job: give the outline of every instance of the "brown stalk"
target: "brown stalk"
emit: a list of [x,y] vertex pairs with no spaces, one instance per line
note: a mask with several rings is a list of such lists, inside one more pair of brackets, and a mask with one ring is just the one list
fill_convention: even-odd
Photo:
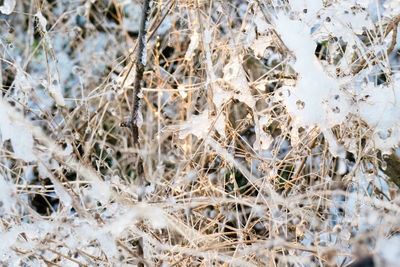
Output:
[[[137,44],[137,53],[135,65],[135,70],[136,70],[134,82],[132,107],[131,111],[130,120],[122,124],[121,126],[125,126],[130,128],[132,136],[132,140],[133,146],[139,148],[140,145],[139,140],[139,127],[138,122],[140,114],[141,99],[143,94],[142,87],[144,72],[145,68],[146,52],[145,48],[147,40],[146,41],[147,30],[146,26],[148,19],[150,11],[150,6],[151,0],[143,0],[142,13],[139,30],[139,34]],[[136,170],[137,176],[137,181],[140,186],[144,184],[144,180],[143,177],[144,173],[143,162],[138,154],[138,162]],[[139,238],[137,248],[139,260],[138,267],[144,267],[144,259],[143,242],[143,238]],[[142,201],[142,196],[138,196],[138,201]]]
[[140,106],[142,90],[142,85],[143,77],[145,66],[145,61],[146,53],[145,49],[146,41],[146,35],[147,31],[146,26],[147,21],[150,10],[150,0],[143,0],[142,15],[140,23],[138,41],[137,54],[135,66],[136,74],[135,72],[134,86],[133,90],[134,90],[132,105],[130,120],[123,125],[130,127],[133,139],[133,145],[135,146],[139,144],[139,132],[138,119],[140,111]]

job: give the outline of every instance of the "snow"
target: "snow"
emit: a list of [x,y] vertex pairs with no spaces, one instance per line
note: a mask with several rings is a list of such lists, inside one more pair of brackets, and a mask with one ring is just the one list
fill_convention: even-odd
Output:
[[177,127],[179,131],[179,138],[184,139],[190,134],[195,135],[198,139],[203,139],[208,136],[210,132],[212,127],[215,128],[222,138],[225,138],[225,115],[222,113],[219,114],[217,118],[209,118],[209,111],[205,110],[204,112],[198,115],[192,115],[186,122],[182,124]]
[[359,112],[362,119],[374,130],[373,141],[375,146],[379,149],[381,149],[384,154],[391,154],[391,149],[397,146],[400,142],[400,109],[399,105],[400,101],[400,80],[398,76],[397,78],[392,86],[375,86],[370,83],[366,84],[360,95],[359,106]]
[[211,122],[209,119],[208,110],[205,110],[202,114],[196,115],[192,115],[187,121],[187,122],[179,126],[180,131],[179,136],[180,139],[184,139],[187,135],[192,134],[198,137],[199,138],[205,138],[208,134],[209,130],[211,126]]
[[50,95],[54,100],[57,105],[61,107],[65,107],[66,106],[64,96],[63,98],[61,87],[57,80],[54,80],[48,87]]
[[14,197],[15,191],[15,189],[12,183],[8,183],[2,175],[0,173],[0,215],[2,216],[10,214],[12,214],[15,207],[16,202]]
[[195,50],[198,49],[199,45],[200,36],[198,32],[195,29],[192,34],[190,39],[190,43],[188,48],[185,54],[185,60],[187,61],[191,61],[193,58],[195,54]]
[[255,128],[256,132],[256,140],[253,145],[254,149],[257,150],[261,150],[268,151],[268,150],[273,142],[274,141],[272,136],[264,131],[264,127],[267,127],[270,123],[269,118],[270,120],[270,116],[266,115],[261,117]]
[[[267,216],[275,230],[290,240],[290,236],[278,228],[287,225],[291,215],[298,215],[296,232],[307,237],[301,243],[311,246],[319,238],[323,246],[334,245],[341,254],[341,261],[349,258],[353,233],[357,239],[365,230],[380,234],[375,252],[393,267],[397,263],[399,242],[398,237],[383,238],[389,231],[386,222],[397,222],[398,200],[376,200],[371,183],[392,199],[393,189],[375,163],[375,148],[387,155],[400,145],[400,78],[396,52],[379,61],[391,42],[392,32],[385,39],[378,36],[400,9],[398,1],[352,0],[334,1],[312,0],[287,0],[271,9],[265,5],[261,10],[256,1],[233,1],[231,6],[219,0],[198,13],[193,7],[180,9],[184,1],[177,1],[157,32],[160,43],[174,46],[179,40],[181,50],[173,52],[178,58],[168,65],[175,71],[172,76],[168,69],[160,69],[157,87],[177,86],[177,91],[171,94],[160,91],[157,105],[159,118],[158,132],[153,131],[153,123],[146,123],[146,133],[159,139],[159,162],[152,158],[156,148],[149,137],[144,144],[154,148],[144,158],[146,165],[146,178],[152,179],[148,186],[136,186],[128,179],[135,171],[125,174],[125,157],[115,157],[116,150],[130,151],[118,127],[119,119],[128,108],[129,95],[122,95],[134,83],[134,70],[126,77],[129,65],[115,58],[123,58],[132,44],[118,43],[118,49],[109,45],[129,38],[124,32],[138,32],[140,4],[118,1],[122,17],[123,33],[108,34],[109,29],[120,27],[113,21],[102,24],[104,31],[100,33],[88,21],[78,25],[86,30],[74,31],[76,16],[87,15],[94,0],[82,6],[72,4],[64,14],[62,1],[55,2],[54,11],[45,9],[34,14],[37,25],[44,34],[43,41],[56,58],[49,57],[49,67],[47,71],[44,56],[33,53],[30,62],[23,62],[30,53],[29,36],[21,34],[23,26],[15,24],[17,34],[6,34],[4,40],[12,42],[13,50],[4,43],[6,88],[0,101],[0,131],[3,153],[0,171],[0,216],[5,220],[0,229],[0,258],[10,265],[41,266],[40,255],[63,266],[74,266],[71,262],[43,248],[47,238],[66,245],[57,247],[58,252],[68,255],[79,249],[116,265],[129,253],[119,251],[116,241],[130,242],[142,236],[146,258],[150,261],[162,254],[164,238],[151,244],[151,236],[167,234],[175,240],[173,230],[183,234],[195,251],[197,244],[212,240],[213,236],[186,237],[192,224],[178,223],[184,211],[189,219],[195,218],[202,205],[220,199],[234,203],[253,201],[253,214],[263,220]],[[318,177],[304,193],[311,198],[300,210],[293,198],[297,185],[308,184],[302,172],[285,199],[270,185],[276,181],[288,159],[297,169],[303,156],[309,156],[302,170]],[[192,135],[198,138],[187,138],[183,146],[190,147],[203,138],[204,150],[192,155],[172,150],[161,156],[163,128],[177,130],[181,139]],[[226,188],[219,188],[233,168],[242,173],[256,189],[257,199],[237,192],[233,199]],[[78,133],[64,127],[62,114],[73,120],[82,116],[85,122],[103,100],[109,101],[104,113],[104,121],[118,126],[96,130],[103,117],[96,116]],[[54,205],[54,213],[42,217],[29,209],[31,194],[46,194],[59,198],[61,206]],[[273,68],[262,80],[252,83],[248,69],[243,69],[244,61],[249,55],[256,58],[266,70]],[[101,155],[111,159],[114,165],[99,171],[94,170],[103,159],[91,157],[89,136],[94,133],[102,140],[99,144]],[[239,213],[222,204],[218,209],[207,208],[204,214],[217,222],[222,216],[237,223]],[[15,9],[16,1],[4,0],[0,9],[2,16],[12,15],[16,23],[22,16],[33,17]],[[370,52],[379,55],[365,69],[354,75],[354,60]],[[325,156],[326,148],[334,158],[335,175],[318,176],[330,159]],[[315,149],[307,150],[303,136],[314,133],[325,136],[317,140]],[[205,172],[204,160],[215,159],[225,170]],[[76,178],[67,189],[56,173],[76,173]],[[330,194],[329,190],[344,174],[343,183],[349,190]],[[113,95],[111,83],[100,81],[113,68],[114,89],[121,95]],[[327,47],[327,55],[319,59],[314,55],[318,42]],[[79,109],[73,109],[79,101],[79,83],[88,97]],[[306,213],[314,208],[314,204],[329,212],[320,217]],[[336,233],[320,232],[321,223],[336,225]],[[80,151],[80,144],[84,149],[84,163],[75,159],[73,146]],[[148,116],[150,109],[138,114],[136,123],[140,126]],[[229,17],[229,25],[223,24],[236,3],[239,18]],[[41,188],[37,180],[50,178],[52,185]],[[376,83],[376,75],[384,71],[388,80]],[[71,208],[73,204],[81,205],[86,218]],[[69,39],[62,32],[64,27],[73,30],[73,38]],[[268,223],[259,223],[253,227],[256,231],[266,229]],[[245,244],[236,255],[252,250],[261,253]],[[155,58],[144,50],[143,64]],[[354,153],[356,164],[346,159],[346,152]],[[139,204],[132,199],[139,193],[146,199]],[[165,12],[162,0],[153,5],[159,11]],[[301,220],[308,221],[307,231],[297,226]],[[23,258],[17,253],[17,249],[33,256]],[[86,265],[88,258],[81,255],[76,258]],[[248,150],[254,158],[243,157],[243,150]],[[168,23],[175,25],[177,31],[168,33],[171,27]],[[202,199],[185,202],[187,196]],[[32,105],[33,94],[41,101]],[[108,137],[114,137],[118,143],[114,146]],[[198,168],[184,162],[191,159]],[[381,170],[390,167],[383,160]],[[296,250],[289,247],[289,255],[294,255]],[[275,132],[263,131],[271,125]],[[181,163],[180,153],[188,157]],[[179,244],[173,249],[187,249]],[[125,88],[119,88],[125,78]],[[178,116],[179,107],[185,110]],[[273,31],[282,38],[282,44]],[[323,199],[316,204],[315,197]],[[202,188],[205,180],[207,191]]]
[[142,39],[142,43],[144,44],[143,50],[141,52],[141,64],[144,66],[148,65],[147,64],[147,35],[143,35]]
[[15,85],[17,89],[15,93],[15,94],[20,100],[23,104],[27,104],[28,102],[28,97],[34,85],[32,85],[32,78],[26,75],[23,71],[18,65],[17,67],[17,71],[15,79]]
[[251,46],[251,47],[253,50],[256,57],[259,58],[264,57],[265,52],[267,48],[267,47],[271,45],[273,41],[273,38],[270,36],[261,36],[256,39],[255,38]]
[[225,130],[226,130],[225,126],[226,120],[225,114],[224,114],[221,112],[215,120],[216,120],[214,126],[214,127],[217,131],[223,140],[226,139],[226,135]]
[[253,109],[255,106],[255,101],[250,91],[245,72],[242,65],[243,59],[240,55],[232,55],[231,61],[227,64],[225,66],[223,70],[224,75],[223,78],[226,82],[228,82],[233,92],[234,92],[233,97],[238,100],[244,103],[249,107]]
[[379,240],[377,245],[378,249],[378,255],[381,256],[385,264],[385,265],[382,266],[388,266],[399,267],[400,265],[399,261],[400,255],[400,236],[393,236],[392,238],[388,239],[383,239],[383,238]]
[[[181,97],[185,99],[187,96],[187,94],[186,89],[184,85],[180,84],[179,86],[178,84],[178,89],[179,93],[181,96]],[[185,59],[186,61],[186,58]]]
[[0,13],[2,13],[6,15],[10,15],[13,11],[15,7],[16,3],[16,1],[14,0],[6,0],[2,3],[4,4],[0,6]]
[[207,74],[207,82],[211,84],[212,85],[214,85],[216,81],[216,75],[214,71],[214,68],[212,60],[212,56],[210,46],[210,44],[205,41],[209,40],[211,38],[211,34],[210,30],[206,30],[202,35],[206,58]]
[[[83,195],[89,199],[87,200],[95,200],[100,202],[101,203],[107,203],[111,196],[111,192],[109,184],[107,182],[103,182],[97,181],[99,182],[94,182],[92,183],[90,188],[85,188],[87,189],[83,190]],[[94,205],[94,202],[90,203]]]
[[[360,98],[362,99],[359,104],[361,117],[372,127],[385,130],[395,126],[400,118],[400,110],[399,106],[400,96],[400,87],[396,86],[391,87],[383,86],[379,86],[377,87],[370,83],[369,82],[362,91]],[[375,112],[370,112],[373,110]]]
[[323,131],[325,139],[328,141],[329,149],[329,150],[334,157],[337,157],[341,159],[344,159],[346,155],[344,147],[341,145],[339,145],[336,139],[330,130],[325,130]]
[[317,14],[323,7],[323,1],[321,0],[290,0],[289,2],[292,9],[295,11],[304,18],[305,21],[309,22],[313,22],[313,19],[315,22],[315,18]]
[[[340,91],[338,81],[326,73],[314,54],[316,44],[311,37],[309,27],[300,21],[291,20],[283,14],[279,14],[277,19],[275,20],[276,28],[286,46],[294,53],[296,59],[293,66],[298,75],[297,83],[295,87],[283,87],[283,89],[288,91],[287,96],[284,102],[289,113],[295,120],[295,124],[309,126],[317,125],[322,129],[326,129],[341,123],[349,112],[349,105],[347,96]],[[338,101],[329,101],[334,98]]]
[[43,15],[39,10],[35,15],[38,18],[39,22],[39,23],[43,31],[46,32],[46,29],[47,21]]
[[20,114],[10,107],[10,105],[0,98],[0,130],[3,141],[10,140],[13,148],[15,157],[28,162],[36,160],[33,150],[34,143],[31,131],[22,121],[22,116]]
[[72,199],[71,197],[61,183],[52,176],[50,176],[50,180],[51,180],[54,186],[55,192],[58,197],[65,207],[70,208],[72,207]]
[[128,3],[124,5],[124,11],[126,15],[122,17],[122,20],[123,24],[127,31],[134,32],[139,32],[140,18],[140,16],[135,15],[137,14],[141,14],[142,12],[142,8],[140,4],[141,3],[132,2],[128,2]]
[[212,39],[212,35],[213,31],[210,29],[206,29],[204,32],[203,36],[203,40],[205,43],[205,44],[209,45],[211,43]]
[[135,124],[139,127],[141,127],[143,124],[143,116],[141,111],[139,110],[137,114],[137,117],[135,119]]
[[260,33],[264,34],[268,32],[268,31],[272,29],[271,25],[266,22],[264,17],[261,11],[258,11],[254,19],[254,22],[257,27],[257,31]]

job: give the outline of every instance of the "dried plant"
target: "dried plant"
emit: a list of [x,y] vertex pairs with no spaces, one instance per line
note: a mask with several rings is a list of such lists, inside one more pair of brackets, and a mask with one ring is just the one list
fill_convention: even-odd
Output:
[[[343,266],[372,254],[376,266],[396,266],[399,252],[399,171],[400,113],[399,36],[400,8],[396,0],[344,0],[340,1],[252,0],[121,1],[113,0],[69,1],[26,1],[5,0],[0,3],[0,83],[1,87],[0,110],[1,155],[0,180],[0,262],[5,266]],[[150,12],[142,11],[147,4]]]

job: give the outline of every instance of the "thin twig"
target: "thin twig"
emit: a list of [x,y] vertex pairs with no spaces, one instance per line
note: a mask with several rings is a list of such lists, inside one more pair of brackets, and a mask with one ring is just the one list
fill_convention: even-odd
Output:
[[146,41],[146,31],[147,33],[146,25],[150,11],[150,0],[144,0],[143,2],[142,15],[140,25],[138,40],[137,54],[135,67],[136,71],[135,75],[134,88],[133,87],[134,93],[133,98],[131,115],[128,127],[129,126],[131,130],[133,139],[133,144],[138,146],[139,142],[139,129],[138,120],[140,112],[140,103],[142,91],[141,87],[142,83],[143,77],[146,62],[146,53],[145,49]]
[[[136,73],[135,73],[133,98],[132,105],[131,114],[129,122],[123,124],[122,126],[127,126],[131,129],[133,146],[139,148],[139,143],[140,111],[140,107],[142,95],[142,85],[144,73],[146,62],[146,47],[147,23],[150,11],[150,6],[151,0],[144,0],[142,8],[142,15],[140,23],[139,34],[137,44],[137,54],[135,67]],[[144,174],[144,170],[142,160],[138,154],[138,162],[136,170],[138,182],[141,186],[144,182],[143,176]],[[137,248],[139,260],[138,267],[144,267],[144,259],[143,242],[143,238],[139,238],[138,243],[138,248]],[[142,196],[139,196],[138,200],[141,201],[142,200]]]
[[[157,24],[155,27],[156,20],[154,21],[150,27],[151,32],[147,38],[146,42],[151,39],[157,30],[168,14],[172,11],[172,7],[174,6],[175,2],[176,1],[174,1],[161,19]],[[127,71],[123,80],[121,84],[121,88],[123,88],[126,82],[126,81],[130,74],[133,68],[134,64],[134,60],[132,60],[129,65],[128,71]],[[132,52],[131,51],[127,57],[130,57],[133,53],[133,51],[137,48],[138,42],[136,42]]]

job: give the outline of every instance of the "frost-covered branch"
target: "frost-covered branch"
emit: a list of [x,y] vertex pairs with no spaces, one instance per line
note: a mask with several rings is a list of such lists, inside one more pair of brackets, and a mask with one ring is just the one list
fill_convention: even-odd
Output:
[[149,17],[151,0],[144,0],[142,8],[142,14],[140,22],[139,34],[138,39],[137,54],[135,66],[135,78],[133,90],[133,94],[131,115],[129,123],[133,139],[133,144],[138,146],[139,142],[139,127],[142,125],[143,121],[142,115],[140,109],[140,104],[142,96],[142,88],[143,76],[146,64],[146,44],[147,24]]

